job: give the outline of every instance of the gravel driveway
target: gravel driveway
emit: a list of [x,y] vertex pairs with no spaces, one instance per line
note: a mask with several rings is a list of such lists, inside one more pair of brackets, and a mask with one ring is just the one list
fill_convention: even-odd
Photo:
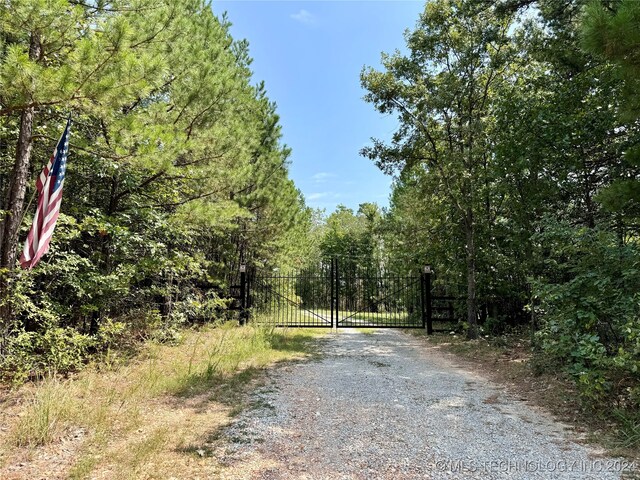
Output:
[[595,479],[620,479],[620,472],[630,470],[628,462],[603,456],[598,450],[571,441],[572,433],[546,415],[523,402],[510,397],[498,386],[453,364],[452,360],[420,339],[397,330],[379,330],[371,335],[352,330],[342,330],[324,341],[322,359],[275,369],[264,387],[254,395],[255,407],[244,412],[225,433],[226,443],[218,457],[226,466],[222,478],[303,479]]

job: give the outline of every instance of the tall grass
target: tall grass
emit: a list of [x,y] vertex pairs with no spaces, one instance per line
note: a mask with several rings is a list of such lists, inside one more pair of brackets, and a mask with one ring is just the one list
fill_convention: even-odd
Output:
[[[68,474],[75,478],[84,478],[101,462],[122,463],[131,474],[157,452],[166,448],[168,433],[161,429],[142,439],[135,439],[131,432],[145,426],[152,404],[162,398],[182,398],[204,394],[213,400],[229,405],[229,411],[237,407],[237,396],[258,370],[275,362],[308,355],[312,350],[311,339],[326,332],[298,329],[284,330],[266,326],[256,327],[239,327],[230,323],[186,334],[180,346],[150,344],[128,365],[105,371],[98,368],[89,368],[72,379],[62,379],[52,376],[40,382],[27,396],[26,406],[13,426],[11,448],[34,447],[48,444],[68,434],[69,430],[81,428],[87,433],[83,450],[86,454],[77,460],[75,468]],[[111,454],[103,453],[114,440],[123,441],[128,453],[124,455],[116,448]],[[7,455],[9,446],[0,446],[0,453]]]
[[613,412],[619,426],[617,430],[618,438],[618,446],[625,448],[637,448],[640,443],[640,415],[637,413],[633,413],[620,409],[615,409]]
[[59,380],[54,377],[50,377],[43,380],[39,387],[28,397],[25,410],[20,417],[14,432],[14,441],[16,446],[35,446],[47,444],[62,434],[70,419],[74,408],[70,393],[65,382]]

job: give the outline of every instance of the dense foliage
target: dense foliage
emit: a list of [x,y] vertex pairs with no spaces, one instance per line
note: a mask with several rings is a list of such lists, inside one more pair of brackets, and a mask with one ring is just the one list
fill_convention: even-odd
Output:
[[466,296],[463,323],[472,339],[482,330],[498,332],[512,325],[530,322],[536,331],[535,346],[540,356],[555,367],[559,365],[575,376],[585,399],[611,402],[636,409],[640,405],[639,340],[640,336],[639,139],[640,2],[629,0],[594,1],[514,0],[431,0],[413,30],[406,33],[407,52],[383,56],[383,70],[364,68],[361,77],[367,100],[380,112],[397,114],[399,127],[389,142],[376,140],[362,152],[395,178],[390,209],[381,222],[382,242],[393,257],[405,265],[434,264],[438,281],[453,286]]
[[[208,3],[200,0],[157,1],[137,0],[78,2],[71,0],[12,0],[0,4],[0,149],[2,306],[0,364],[20,378],[50,366],[66,372],[82,363],[87,354],[151,335],[171,335],[174,327],[185,322],[204,321],[219,316],[227,298],[231,272],[236,272],[241,261],[270,266],[284,264],[303,245],[312,217],[288,174],[288,149],[281,144],[277,113],[262,84],[253,85],[247,42],[231,39],[227,18],[215,15]],[[16,269],[16,261],[32,217],[35,180],[51,152],[70,112],[73,120],[68,168],[61,214],[49,252],[32,272]]]

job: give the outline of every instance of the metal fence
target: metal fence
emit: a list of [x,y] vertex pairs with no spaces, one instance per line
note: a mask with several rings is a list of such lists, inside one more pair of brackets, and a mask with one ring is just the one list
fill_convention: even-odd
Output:
[[446,323],[455,322],[455,307],[458,297],[443,295],[435,295],[431,285],[432,273],[429,267],[412,275],[396,275],[388,271],[357,268],[353,262],[342,262],[334,258],[297,272],[263,271],[256,269],[242,269],[239,276],[239,282],[232,287],[236,300],[235,305],[241,312],[241,319],[258,323],[284,327],[345,328],[427,328],[428,333],[433,333],[433,321]]

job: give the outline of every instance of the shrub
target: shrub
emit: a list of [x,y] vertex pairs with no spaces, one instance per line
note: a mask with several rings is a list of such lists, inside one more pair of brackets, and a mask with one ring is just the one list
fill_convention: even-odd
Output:
[[547,229],[539,239],[546,249],[547,278],[534,284],[534,293],[540,303],[536,307],[542,325],[535,337],[541,354],[563,366],[575,377],[583,399],[590,403],[607,401],[637,409],[640,389],[640,294],[637,287],[640,283],[640,247],[635,243],[622,244],[613,234],[596,229],[577,229],[564,224]]
[[23,330],[16,333],[8,339],[5,350],[0,361],[0,370],[4,377],[15,383],[22,383],[30,377],[38,376],[48,371],[65,374],[78,370],[84,363],[91,349],[95,346],[96,342],[94,338],[68,327],[50,326],[39,332],[28,332]]

